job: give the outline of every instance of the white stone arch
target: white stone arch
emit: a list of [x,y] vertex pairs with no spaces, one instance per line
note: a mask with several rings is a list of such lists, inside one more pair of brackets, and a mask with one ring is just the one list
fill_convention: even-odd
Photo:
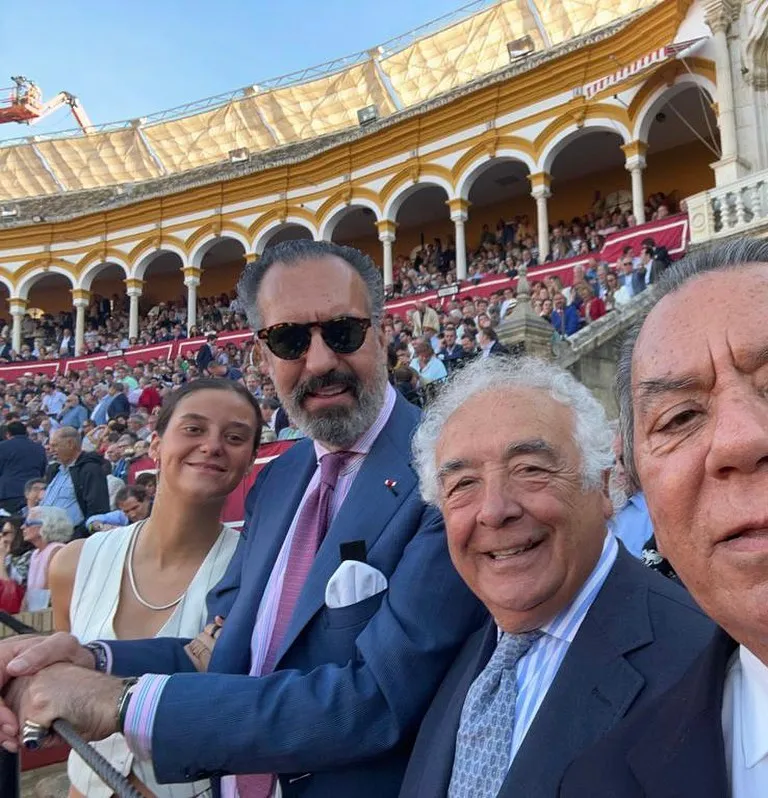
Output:
[[239,243],[243,246],[244,254],[250,253],[250,242],[246,237],[235,231],[226,230],[217,235],[212,233],[208,234],[199,241],[192,250],[189,257],[189,265],[199,268],[205,255],[215,246],[225,240],[229,239]]
[[516,161],[525,165],[528,169],[530,174],[537,173],[537,165],[534,159],[528,154],[517,150],[507,149],[499,149],[495,155],[483,154],[470,163],[459,176],[456,182],[456,197],[467,201],[473,184],[480,175],[498,163],[506,161]]
[[[435,186],[444,189],[446,202],[454,196],[453,186],[448,181],[433,174],[415,181],[409,180],[401,185],[393,195],[389,198],[384,206],[384,211],[383,218],[388,219],[393,222],[397,222],[397,216],[403,203],[420,189],[429,186]],[[445,209],[446,215],[450,215],[446,204]]]
[[633,130],[633,139],[647,142],[651,127],[656,115],[663,105],[678,94],[692,86],[697,86],[707,91],[712,101],[716,96],[716,85],[706,77],[691,73],[685,73],[678,76],[671,87],[665,83],[649,96],[637,114]]
[[186,265],[186,253],[180,248],[171,244],[165,244],[160,247],[150,247],[138,255],[129,274],[129,278],[143,280],[147,269],[151,262],[162,254],[171,253],[178,255],[181,259],[182,263],[180,270]]
[[572,124],[557,134],[544,148],[540,156],[536,172],[545,172],[551,174],[551,170],[556,157],[571,143],[581,136],[591,132],[600,131],[613,133],[622,138],[624,144],[629,143],[632,139],[631,133],[625,125],[617,120],[604,117],[586,119],[582,125]]
[[69,282],[73,290],[75,287],[75,279],[71,273],[61,266],[55,265],[37,267],[24,277],[18,285],[14,298],[20,298],[27,301],[32,287],[43,277],[50,274],[58,274],[64,276]]
[[129,276],[130,268],[126,262],[121,258],[115,257],[110,257],[105,260],[92,263],[75,281],[74,288],[90,291],[94,280],[98,277],[99,273],[110,266],[115,265],[119,266],[123,271],[126,278]]
[[374,213],[376,221],[380,221],[383,217],[381,213],[381,210],[377,204],[366,198],[358,198],[346,203],[340,203],[329,211],[325,216],[319,227],[319,240],[327,241],[331,241],[333,233],[338,224],[348,212],[357,208],[368,208]]
[[288,216],[282,221],[276,219],[260,231],[254,245],[254,254],[261,255],[271,239],[274,235],[282,230],[292,226],[297,226],[302,227],[308,231],[314,240],[319,240],[317,227],[306,219],[299,217],[292,217]]
[[385,204],[383,211],[382,218],[387,220],[396,221],[397,215],[404,201],[413,194],[420,189],[429,186],[436,186],[444,189],[446,193],[446,201],[454,196],[454,187],[448,180],[436,175],[429,175],[414,181],[410,179],[399,186]]
[[449,200],[453,195],[453,186],[444,178],[434,175],[430,175],[414,180],[408,180],[397,188],[397,189],[386,202],[382,214],[382,219],[388,219],[393,222],[397,220],[397,215],[400,211],[400,207],[411,195],[416,193],[421,188],[425,188],[428,186],[437,186],[445,190],[446,200]]

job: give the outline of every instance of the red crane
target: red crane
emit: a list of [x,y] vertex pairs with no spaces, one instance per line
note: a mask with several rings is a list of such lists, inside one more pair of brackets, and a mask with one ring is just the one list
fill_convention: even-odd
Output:
[[72,113],[81,129],[87,133],[92,128],[92,124],[81,104],[75,96],[67,92],[62,91],[50,100],[43,102],[41,89],[32,81],[22,76],[11,77],[15,85],[7,89],[0,89],[0,123],[14,122],[32,125],[64,105],[69,105]]

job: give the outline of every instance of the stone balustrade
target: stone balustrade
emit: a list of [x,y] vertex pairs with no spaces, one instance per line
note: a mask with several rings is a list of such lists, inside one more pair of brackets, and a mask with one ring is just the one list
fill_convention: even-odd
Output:
[[732,183],[694,195],[687,200],[690,225],[691,243],[695,245],[735,235],[760,233],[768,228],[768,170],[764,170]]

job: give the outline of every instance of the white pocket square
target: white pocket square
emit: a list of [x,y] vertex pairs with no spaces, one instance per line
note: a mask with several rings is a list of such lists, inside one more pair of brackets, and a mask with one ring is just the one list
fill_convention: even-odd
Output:
[[388,583],[386,577],[377,569],[365,563],[353,560],[347,560],[342,562],[330,579],[326,587],[325,596],[325,603],[328,608],[335,609],[351,606],[377,594],[387,589]]

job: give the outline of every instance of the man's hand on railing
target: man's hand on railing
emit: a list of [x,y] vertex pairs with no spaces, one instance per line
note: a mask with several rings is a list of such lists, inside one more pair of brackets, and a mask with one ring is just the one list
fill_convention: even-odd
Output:
[[[91,670],[95,667],[94,655],[81,645],[75,636],[64,633],[57,633],[51,636],[26,635],[7,639],[0,642],[0,688],[3,692],[13,678],[31,676],[54,663],[69,663]],[[18,725],[16,714],[6,705],[5,701],[0,701],[0,742],[6,750],[17,751]]]
[[[0,731],[0,746],[11,752],[18,751],[20,729],[27,720],[49,730],[55,719],[67,720],[86,741],[104,739],[119,730],[118,701],[123,689],[123,683],[121,679],[87,670],[70,664],[58,663],[49,666],[34,675],[14,678],[4,692],[5,706],[2,711],[11,715],[13,722],[3,721]],[[53,735],[45,741],[44,745],[54,743],[57,739]]]

